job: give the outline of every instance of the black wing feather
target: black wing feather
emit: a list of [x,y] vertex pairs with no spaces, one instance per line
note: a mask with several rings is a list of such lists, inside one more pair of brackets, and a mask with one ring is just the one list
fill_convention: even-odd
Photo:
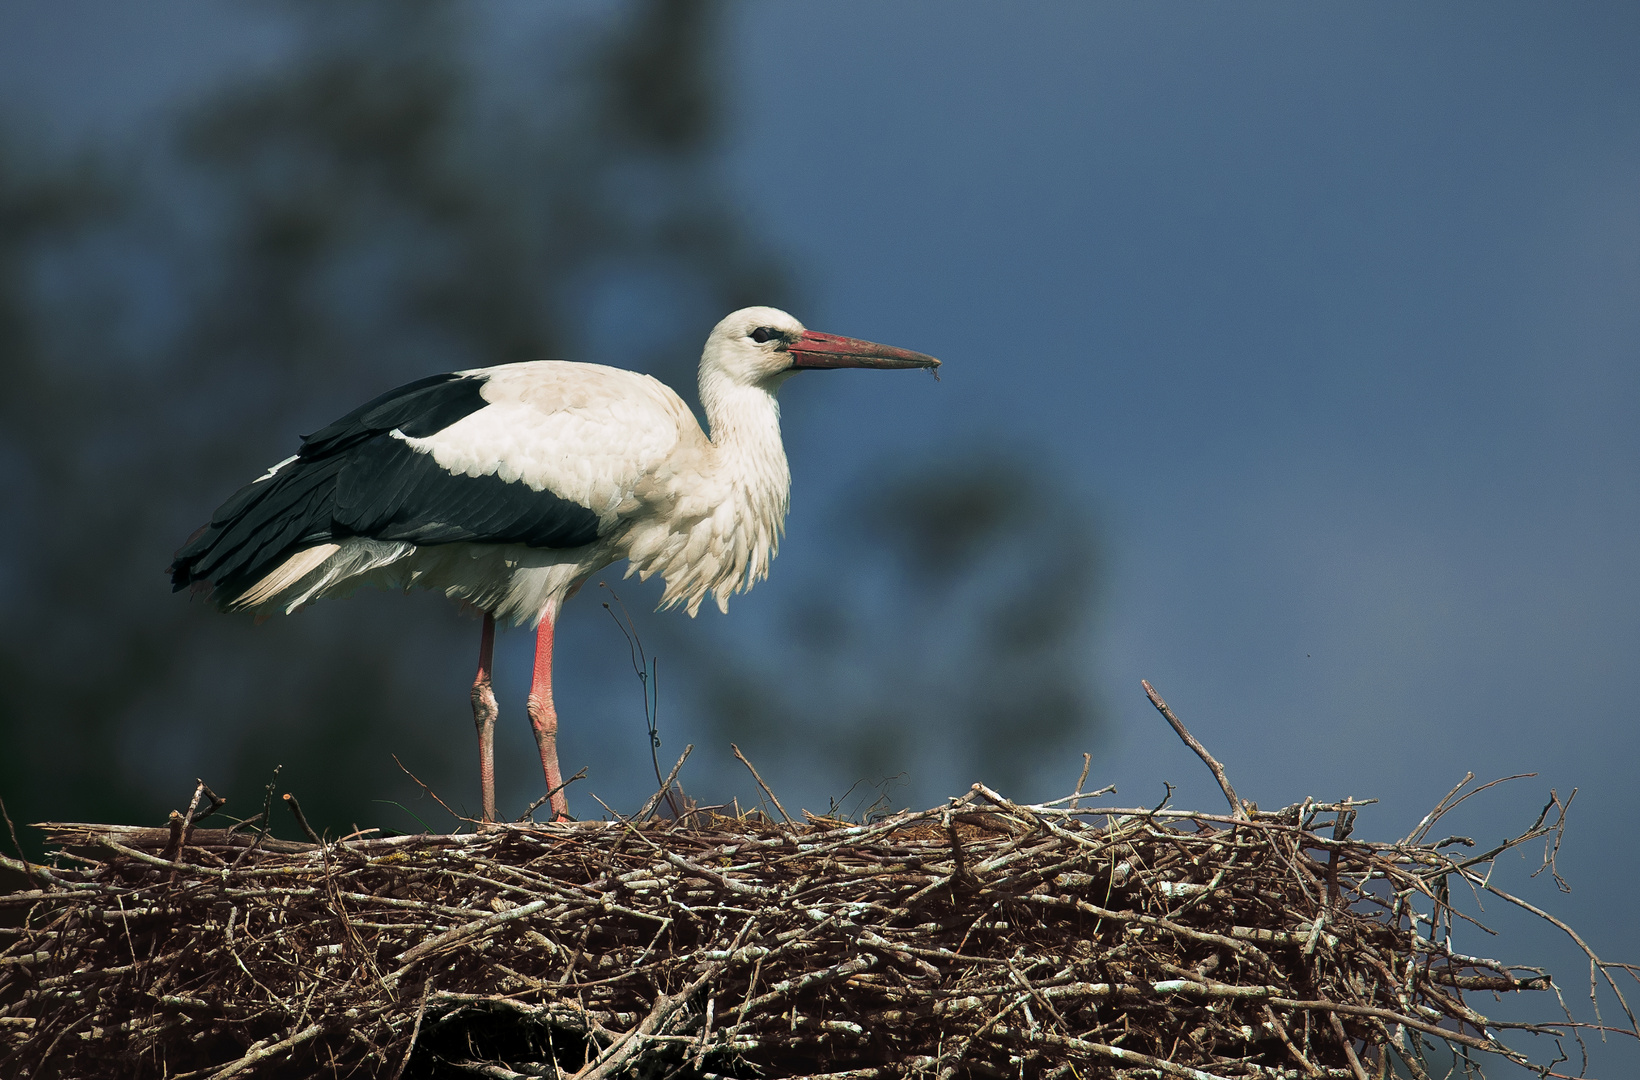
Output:
[[572,548],[592,542],[598,535],[597,516],[588,508],[554,494],[492,476],[455,475],[439,466],[431,455],[414,449],[392,431],[414,438],[427,437],[484,408],[483,377],[446,374],[418,380],[376,398],[305,438],[295,460],[233,494],[212,516],[210,524],[177,552],[171,568],[174,589],[209,581],[226,603],[300,548],[351,536],[429,544],[460,542],[514,543],[546,548]]
[[418,380],[376,397],[324,428],[303,438],[303,454],[326,455],[379,434],[397,429],[410,437],[421,438],[434,434],[486,405],[481,393],[485,378],[447,373]]

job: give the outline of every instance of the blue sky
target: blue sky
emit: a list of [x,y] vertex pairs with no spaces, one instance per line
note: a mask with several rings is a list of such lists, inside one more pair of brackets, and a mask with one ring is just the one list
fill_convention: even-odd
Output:
[[[1137,688],[1149,677],[1228,768],[1240,791],[1267,806],[1342,793],[1385,800],[1360,826],[1378,838],[1401,834],[1463,774],[1540,773],[1461,822],[1485,840],[1530,821],[1548,788],[1579,790],[1560,868],[1575,890],[1564,898],[1511,863],[1513,883],[1567,915],[1608,956],[1640,959],[1632,902],[1640,844],[1631,825],[1640,724],[1640,26],[1633,5],[899,4],[738,5],[723,45],[733,116],[723,168],[748,213],[795,267],[809,326],[928,351],[946,360],[942,383],[854,374],[792,385],[783,397],[796,486],[789,538],[772,580],[736,604],[750,626],[780,603],[782,583],[825,564],[821,525],[872,461],[1018,449],[1037,461],[1056,495],[1091,507],[1112,547],[1111,595],[1085,668],[1113,719],[1093,776],[1148,802],[1171,780],[1185,803],[1213,806],[1211,779],[1163,727]],[[278,22],[206,4],[57,3],[11,6],[0,17],[0,90],[13,113],[67,146],[86,133],[128,133],[225,73],[279,57]],[[543,26],[524,4],[489,8],[497,76]],[[1554,939],[1510,923],[1571,988],[1580,966]],[[1628,1045],[1598,1056],[1607,1076],[1640,1062]],[[936,790],[961,790],[972,777],[929,777]]]

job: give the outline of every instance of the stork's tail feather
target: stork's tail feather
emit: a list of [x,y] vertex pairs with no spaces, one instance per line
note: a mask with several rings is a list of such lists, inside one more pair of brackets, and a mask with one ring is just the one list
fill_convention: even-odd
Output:
[[312,462],[287,462],[235,493],[176,554],[170,568],[173,592],[186,588],[207,593],[223,611],[268,604],[318,568],[340,547],[332,542],[338,461],[323,460]]

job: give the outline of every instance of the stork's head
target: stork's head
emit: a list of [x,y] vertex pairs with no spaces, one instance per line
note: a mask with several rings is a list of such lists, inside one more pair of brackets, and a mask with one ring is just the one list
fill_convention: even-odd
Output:
[[788,376],[804,368],[937,368],[941,362],[934,357],[890,346],[811,331],[786,312],[768,307],[748,307],[730,314],[717,324],[709,337],[702,357],[702,375],[714,369],[740,385],[761,385],[773,389]]

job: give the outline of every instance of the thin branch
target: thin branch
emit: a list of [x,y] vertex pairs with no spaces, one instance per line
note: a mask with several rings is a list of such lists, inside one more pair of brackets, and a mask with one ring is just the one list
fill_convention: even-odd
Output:
[[296,797],[291,793],[285,793],[282,797],[292,813],[298,825],[311,842],[317,845],[322,845],[323,841],[307,821]]
[[[35,876],[37,870],[22,847],[14,824],[5,806],[3,799],[0,799],[0,817],[3,817],[21,866],[26,876],[32,880]],[[49,888],[49,882],[43,872],[40,878],[42,888]]]
[[1242,820],[1247,817],[1246,809],[1236,795],[1223,767],[1187,729],[1148,681],[1142,680],[1142,685],[1149,699],[1187,746],[1209,767],[1231,807],[1232,816]]
[[670,791],[683,765],[695,748],[692,743],[686,745],[684,750],[656,791],[641,808],[633,820],[640,822],[646,821],[658,806],[660,802]]
[[471,818],[464,817],[453,810],[427,785],[423,782],[400,761],[395,753],[393,759],[400,769],[408,776],[454,818],[459,821],[472,822]]
[[545,804],[553,797],[573,783],[585,778],[587,774],[587,767],[583,767],[556,787],[551,788],[547,792],[530,804],[520,816],[515,819],[515,823],[523,823],[531,820],[535,811]]
[[756,769],[735,744],[731,742],[731,748],[736,758],[747,767],[760,787],[776,808],[788,826],[793,825],[794,823],[770,788],[764,781]]
[[1083,787],[1091,767],[1091,754],[1084,751],[1082,769],[1074,789],[1074,793],[1069,802],[1069,808],[1075,810],[1081,797]]

